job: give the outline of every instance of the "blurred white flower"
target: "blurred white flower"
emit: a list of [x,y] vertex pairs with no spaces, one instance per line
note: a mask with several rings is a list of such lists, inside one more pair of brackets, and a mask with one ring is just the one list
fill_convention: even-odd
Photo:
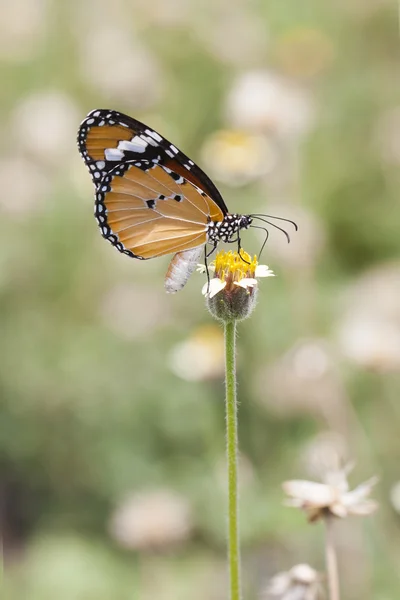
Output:
[[336,367],[336,360],[334,354],[326,341],[321,339],[305,339],[298,342],[282,357],[270,366],[261,369],[256,380],[257,393],[260,403],[267,405],[269,410],[281,416],[301,414],[308,412],[322,416],[337,425],[336,419],[342,420],[344,397],[343,387],[339,378]]
[[295,232],[291,226],[283,222],[273,221],[276,224],[282,226],[289,232],[291,241],[288,245],[286,238],[278,232],[275,232],[273,227],[268,226],[269,231],[274,237],[274,243],[268,246],[268,251],[276,261],[289,269],[303,273],[307,270],[311,269],[317,264],[325,246],[326,236],[324,227],[322,221],[313,213],[296,205],[286,205],[270,205],[267,207],[261,207],[260,212],[264,212],[268,214],[275,215],[293,220],[298,225],[298,231]]
[[268,38],[265,21],[259,19],[243,7],[235,7],[231,5],[228,11],[224,5],[217,4],[215,18],[206,15],[203,20],[196,18],[196,27],[194,27],[194,35],[199,38],[204,48],[208,50],[219,61],[228,64],[245,67],[251,64],[258,63],[259,57],[265,54],[267,48]]
[[[169,321],[170,317],[168,308],[160,295],[149,288],[135,284],[120,283],[112,287],[106,292],[101,301],[100,308],[100,314],[105,324],[116,334],[127,339],[135,339],[144,336],[149,336],[155,330]],[[145,305],[146,310],[142,310]]]
[[14,0],[11,2],[2,2],[1,7],[0,32],[0,57],[5,60],[15,61],[15,62],[32,60],[40,50],[45,40],[48,27],[49,5],[48,0]]
[[242,131],[221,130],[215,132],[205,140],[202,150],[202,156],[204,164],[213,177],[230,185],[243,185],[265,174],[273,168],[276,158],[275,149],[264,136],[246,133]]
[[177,375],[183,379],[190,381],[199,381],[216,378],[220,377],[224,372],[224,345],[223,334],[220,328],[214,325],[206,325],[200,327],[192,333],[190,337],[173,348],[169,357],[169,362],[171,370]]
[[63,93],[55,90],[43,90],[27,97],[20,101],[12,116],[12,124],[14,133],[20,148],[28,151],[31,155],[47,164],[57,165],[61,169],[65,169],[65,160],[76,155],[75,135],[70,133],[76,130],[80,120],[80,116],[77,107],[71,98]]
[[127,101],[131,107],[138,109],[147,108],[155,103],[160,98],[162,83],[162,74],[155,57],[151,54],[149,49],[140,43],[131,32],[125,30],[119,26],[107,25],[102,26],[88,31],[82,42],[83,46],[81,52],[81,69],[83,80],[93,87],[111,101]]
[[233,128],[244,129],[257,132],[271,133],[279,138],[295,141],[308,132],[312,126],[314,118],[314,108],[311,96],[303,89],[293,82],[267,70],[259,70],[257,71],[250,71],[240,75],[234,83],[227,99],[226,111],[228,122]]
[[277,40],[275,46],[276,62],[282,71],[288,76],[297,78],[308,79],[318,76],[330,66],[334,58],[335,50],[334,52],[333,42],[323,30],[314,28],[298,25],[284,32]]
[[172,545],[186,541],[190,537],[193,527],[191,516],[191,508],[186,498],[169,489],[159,489],[152,491],[133,493],[125,498],[115,510],[110,520],[109,527],[110,534],[122,547],[132,550],[163,550]]
[[346,467],[338,470],[327,471],[324,476],[325,483],[319,483],[303,480],[293,480],[284,482],[282,486],[289,498],[286,502],[287,506],[303,509],[311,523],[327,515],[343,518],[351,515],[366,516],[374,513],[378,506],[376,502],[368,498],[377,481],[376,476],[350,491],[347,477],[350,467]]
[[339,323],[337,332],[340,348],[345,356],[359,366],[364,368],[383,372],[398,371],[400,367],[400,305],[398,301],[400,294],[400,264],[390,264],[376,268],[363,275],[348,291],[346,305]]
[[300,461],[302,465],[310,476],[322,480],[327,472],[338,472],[347,461],[348,451],[347,444],[344,436],[332,431],[323,431],[315,436],[305,447],[301,452]]
[[322,593],[321,582],[322,578],[319,573],[307,564],[298,564],[287,572],[282,572],[275,575],[270,581],[263,594],[263,598],[272,597],[281,600],[316,600],[323,597]]
[[38,210],[42,210],[45,204],[45,199],[49,192],[50,187],[49,180],[39,167],[23,157],[17,156],[0,160],[0,179],[2,186],[2,193],[0,196],[0,206],[1,212],[24,217]]
[[191,10],[193,6],[185,0],[153,0],[150,2],[147,0],[136,0],[135,5],[135,12],[139,11],[142,16],[148,21],[150,25],[158,25],[164,27],[175,27],[183,24],[187,27],[190,27],[191,20]]

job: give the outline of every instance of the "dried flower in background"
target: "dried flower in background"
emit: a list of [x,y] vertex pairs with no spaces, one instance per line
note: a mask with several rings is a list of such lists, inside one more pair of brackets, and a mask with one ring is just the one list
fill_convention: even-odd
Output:
[[358,366],[380,372],[391,372],[400,370],[400,305],[398,301],[400,294],[400,265],[391,263],[373,269],[365,274],[349,288],[345,307],[338,326],[337,334],[340,347],[344,355]]
[[280,600],[317,600],[323,597],[323,592],[321,584],[322,576],[310,566],[306,564],[298,564],[290,569],[289,571],[276,574],[270,581],[262,596],[264,598],[277,598]]
[[32,213],[42,210],[45,206],[45,199],[51,188],[51,183],[45,173],[34,163],[21,156],[13,156],[0,160],[0,179],[3,191],[0,198],[0,208],[2,213],[8,214],[23,219],[29,219]]
[[300,458],[300,465],[305,469],[309,476],[318,480],[324,481],[324,477],[327,472],[331,472],[340,471],[341,467],[348,462],[348,446],[345,437],[336,432],[330,431],[323,431],[315,436],[305,447],[301,453]]
[[110,534],[122,547],[132,550],[150,550],[155,549],[162,550],[174,544],[182,542],[188,539],[192,530],[191,508],[186,498],[169,489],[160,489],[148,492],[134,493],[123,500],[111,517],[109,528]]
[[[301,339],[284,355],[271,365],[264,366],[260,369],[256,381],[256,391],[259,402],[282,418],[305,413],[314,415],[327,421],[330,427],[340,431],[346,429],[347,407],[345,393],[336,364],[335,354],[328,342],[323,339]],[[264,392],[268,388],[268,395]]]
[[326,236],[326,232],[322,221],[314,214],[309,210],[303,208],[293,204],[279,205],[269,204],[268,207],[261,207],[260,212],[265,212],[269,214],[278,214],[282,217],[289,218],[295,221],[298,226],[298,230],[295,236],[291,236],[291,242],[289,246],[280,234],[274,236],[274,243],[269,245],[269,252],[278,263],[290,270],[295,275],[299,275],[304,278],[304,272],[310,271],[316,266],[325,248]]
[[224,371],[224,346],[223,333],[220,328],[214,325],[205,325],[196,329],[187,340],[180,343],[173,348],[169,357],[169,364],[171,369],[175,374],[183,379],[190,381],[202,381],[221,377]]
[[293,480],[284,482],[282,487],[289,497],[286,501],[287,506],[303,509],[311,523],[329,515],[344,518],[351,515],[366,516],[372,514],[379,505],[368,497],[377,481],[375,476],[352,490],[349,489],[347,476],[352,467],[348,466],[340,470],[325,473],[325,483],[319,483],[303,480]]
[[288,76],[305,79],[313,78],[321,74],[331,65],[334,58],[334,51],[333,42],[323,30],[297,26],[291,29],[278,39],[275,50],[278,65]]
[[47,33],[49,21],[48,0],[14,0],[11,2],[2,2],[1,7],[0,32],[0,58],[14,62],[30,61],[34,59],[43,46]]
[[245,184],[265,174],[273,168],[276,160],[276,156],[274,148],[264,136],[231,130],[219,130],[207,138],[202,149],[203,161],[208,170],[215,178],[232,186]]
[[[103,321],[115,334],[127,339],[137,339],[143,336],[149,337],[159,328],[169,322],[170,318],[170,314],[167,306],[162,301],[159,294],[150,287],[136,284],[120,283],[108,289],[102,298],[99,309]],[[144,311],[134,310],[140,306],[146,306],[148,310]]]
[[228,122],[235,128],[272,134],[279,138],[294,141],[306,134],[312,126],[314,118],[314,110],[311,98],[307,92],[292,81],[267,70],[255,70],[246,72],[237,78],[227,98],[226,113]]
[[22,99],[15,109],[12,118],[13,131],[20,148],[41,161],[46,165],[56,166],[65,170],[66,162],[69,158],[75,159],[76,150],[75,141],[71,135],[79,121],[79,112],[73,98],[58,90],[41,90]]
[[157,60],[148,47],[144,46],[128,31],[124,31],[120,25],[103,26],[89,31],[83,39],[84,43],[81,53],[81,68],[83,80],[111,101],[119,101],[124,100],[137,109],[143,109],[151,106],[160,99],[163,77]]

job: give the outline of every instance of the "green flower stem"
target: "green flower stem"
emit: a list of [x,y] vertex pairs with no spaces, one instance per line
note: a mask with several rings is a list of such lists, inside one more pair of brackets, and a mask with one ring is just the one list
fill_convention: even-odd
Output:
[[236,337],[236,320],[224,322],[225,336],[225,356],[226,378],[226,427],[227,449],[228,481],[228,544],[230,579],[230,600],[241,600],[240,569],[239,529],[238,520],[238,432],[236,386],[236,351],[235,347]]

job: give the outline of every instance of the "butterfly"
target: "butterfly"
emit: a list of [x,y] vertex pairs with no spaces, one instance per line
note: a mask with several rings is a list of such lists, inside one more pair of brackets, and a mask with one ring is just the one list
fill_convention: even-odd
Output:
[[[231,243],[236,242],[241,251],[240,232],[253,226],[253,219],[263,220],[284,232],[289,239],[287,232],[265,218],[280,218],[255,214],[242,215],[230,213],[221,195],[209,177],[190,159],[171,143],[150,127],[122,113],[107,109],[97,109],[90,112],[80,125],[77,138],[79,151],[91,175],[95,188],[95,215],[102,235],[122,253],[130,257],[143,260],[175,253],[167,273],[165,285],[168,292],[175,292],[184,286],[204,251],[206,258],[215,250],[219,242]],[[211,244],[211,251],[207,253],[205,249],[207,244]]]

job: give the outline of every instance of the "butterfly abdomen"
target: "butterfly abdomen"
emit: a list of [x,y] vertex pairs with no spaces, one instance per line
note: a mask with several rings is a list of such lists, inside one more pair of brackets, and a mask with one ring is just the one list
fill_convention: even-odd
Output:
[[194,271],[204,251],[203,245],[195,248],[181,252],[176,253],[169,266],[165,279],[165,288],[168,293],[174,293],[181,290],[185,285],[191,275]]

